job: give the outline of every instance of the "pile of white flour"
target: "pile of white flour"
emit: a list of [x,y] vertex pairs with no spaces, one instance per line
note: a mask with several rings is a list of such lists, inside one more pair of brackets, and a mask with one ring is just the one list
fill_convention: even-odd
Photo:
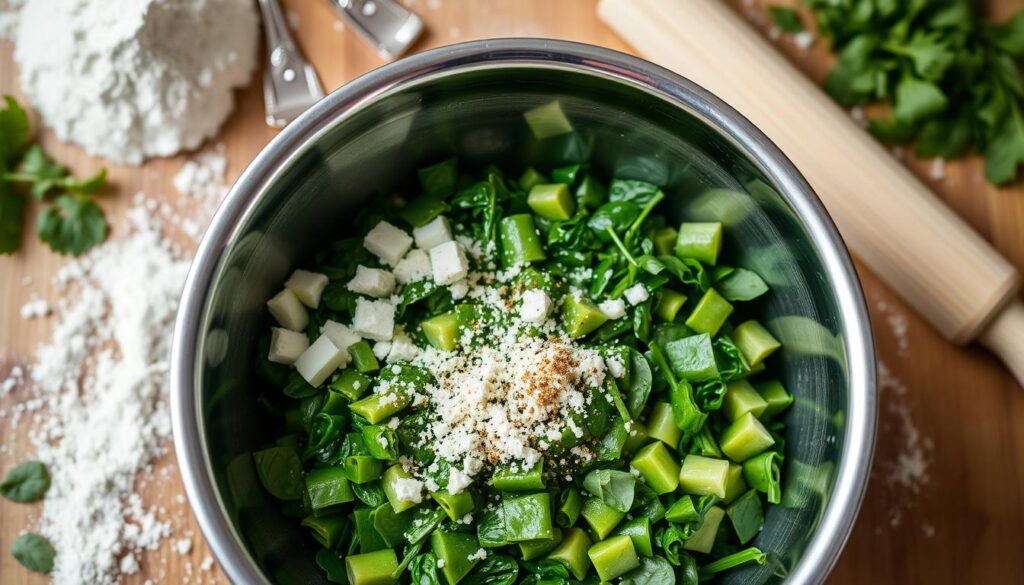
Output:
[[[137,164],[149,156],[166,156],[195,148],[217,131],[233,107],[233,89],[247,83],[254,67],[258,36],[258,22],[252,0],[26,0],[18,17],[15,56],[22,86],[33,106],[61,140],[77,143],[91,153],[116,162]],[[23,0],[0,0],[14,7]]]

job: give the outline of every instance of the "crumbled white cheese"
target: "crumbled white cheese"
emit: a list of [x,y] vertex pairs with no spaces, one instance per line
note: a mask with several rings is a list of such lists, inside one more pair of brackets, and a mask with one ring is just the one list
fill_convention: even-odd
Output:
[[301,270],[295,270],[285,283],[285,288],[292,291],[299,300],[306,306],[313,309],[318,307],[322,293],[329,281],[327,275]]
[[371,301],[361,298],[356,300],[356,308],[353,320],[353,330],[358,334],[363,337],[379,341],[388,341],[392,339],[395,323],[395,307],[389,301]]
[[407,361],[415,359],[421,351],[405,333],[396,333],[393,338],[390,349],[386,357],[386,361],[390,362],[399,361]]
[[551,300],[543,290],[537,289],[532,289],[523,292],[521,296],[521,305],[519,310],[520,316],[523,320],[532,323],[539,323],[546,320],[551,311],[553,304]]
[[452,468],[449,473],[447,488],[448,493],[455,496],[465,490],[473,481],[471,477],[457,469]]
[[604,360],[609,373],[615,378],[622,378],[625,374],[625,368],[623,362],[617,357],[611,357]]
[[649,294],[645,286],[641,283],[638,283],[624,291],[624,298],[632,305],[637,305],[649,299]]
[[487,551],[483,548],[479,548],[477,551],[467,556],[467,560],[472,561],[484,560],[487,556]]
[[268,310],[281,326],[289,330],[298,331],[304,330],[308,324],[309,319],[307,309],[293,291],[286,288],[270,299],[267,303]]
[[308,339],[305,334],[281,328],[272,328],[272,333],[268,356],[268,360],[272,362],[288,365],[292,364],[308,349],[309,345]]
[[430,276],[432,272],[429,256],[427,252],[422,249],[417,248],[410,251],[394,268],[392,272],[398,283],[403,284],[422,280]]
[[422,249],[429,250],[440,244],[453,240],[452,233],[450,227],[449,220],[443,216],[439,216],[433,220],[420,228],[414,228],[413,235],[417,246]]
[[453,299],[457,301],[465,298],[469,291],[469,285],[465,278],[449,285],[449,291]]
[[375,356],[379,360],[385,360],[388,356],[391,350],[392,346],[392,341],[381,341],[373,344],[372,350]]
[[368,232],[364,239],[364,247],[383,261],[387,265],[394,266],[401,260],[412,246],[413,240],[406,232],[385,221],[381,221]]
[[324,382],[330,374],[342,366],[348,356],[347,352],[340,350],[325,333],[317,339],[295,362],[295,368],[304,379],[312,386],[318,386]]
[[623,300],[619,299],[612,299],[601,302],[598,306],[599,310],[607,317],[612,320],[619,319],[625,316],[625,304]]
[[357,267],[356,273],[352,279],[347,283],[347,288],[354,292],[377,298],[388,296],[393,292],[396,284],[396,278],[392,273],[381,269],[370,268],[361,265]]
[[444,285],[449,285],[467,277],[469,267],[464,248],[455,241],[448,241],[430,249],[430,257],[434,279],[437,284]]
[[[342,324],[332,320],[327,320],[321,327],[320,332],[325,335],[341,350],[347,353],[348,348],[352,345],[360,341],[360,337],[348,327]],[[347,358],[344,363],[347,363]]]
[[399,501],[406,502],[420,503],[423,499],[423,491],[424,483],[418,479],[410,478],[397,478],[393,485],[396,497]]

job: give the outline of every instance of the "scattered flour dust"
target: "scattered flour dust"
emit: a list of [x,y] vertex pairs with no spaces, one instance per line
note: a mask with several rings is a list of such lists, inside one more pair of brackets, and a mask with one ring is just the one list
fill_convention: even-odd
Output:
[[[174,519],[164,507],[147,507],[137,492],[151,480],[166,481],[174,471],[170,465],[153,469],[157,459],[168,451],[171,429],[167,399],[169,356],[173,323],[190,260],[189,253],[175,247],[165,234],[172,229],[183,230],[182,220],[204,225],[225,191],[223,180],[226,167],[222,153],[214,150],[185,165],[174,183],[190,197],[179,198],[176,208],[136,194],[122,235],[63,266],[54,280],[61,297],[54,302],[52,341],[38,348],[34,364],[25,369],[14,368],[0,386],[0,396],[25,388],[9,415],[16,430],[19,416],[30,415],[33,424],[29,434],[37,458],[48,465],[53,483],[45,498],[37,530],[49,538],[58,552],[51,576],[55,584],[112,584],[141,570],[142,552],[156,550],[172,534]],[[173,542],[175,551],[186,556],[192,549],[192,534],[188,531]],[[185,207],[196,201],[204,203],[198,209]]]
[[[922,435],[914,422],[910,409],[905,400],[907,389],[884,362],[879,361],[878,368],[880,399],[889,415],[880,419],[880,435],[885,440],[897,442],[896,455],[878,460],[879,470],[884,474],[883,478],[891,490],[899,490],[904,493],[895,494],[894,502],[889,511],[891,526],[895,527],[901,524],[904,513],[914,506],[913,496],[919,495],[931,480],[929,469],[931,453],[934,447],[932,440]],[[935,530],[925,525],[923,529],[927,535]]]

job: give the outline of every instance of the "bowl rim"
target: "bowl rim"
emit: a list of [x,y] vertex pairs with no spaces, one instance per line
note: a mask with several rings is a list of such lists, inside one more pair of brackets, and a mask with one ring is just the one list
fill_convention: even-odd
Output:
[[842,317],[849,380],[847,423],[831,498],[799,561],[785,581],[791,583],[822,583],[834,566],[850,534],[866,490],[874,449],[877,421],[876,363],[873,339],[865,299],[849,253],[827,211],[802,175],[774,143],[736,110],[691,80],[640,58],[606,48],[569,41],[529,38],[509,38],[472,41],[425,51],[381,67],[348,82],[303,113],[262,149],[225,196],[199,245],[186,280],[175,323],[170,366],[172,430],[180,474],[197,523],[228,578],[233,582],[269,583],[228,518],[213,481],[197,395],[198,385],[197,351],[205,325],[207,303],[213,279],[246,218],[282,170],[325,131],[382,94],[407,85],[474,68],[513,67],[563,68],[636,86],[698,116],[741,149],[779,189],[779,193],[799,217],[836,288],[836,302]]

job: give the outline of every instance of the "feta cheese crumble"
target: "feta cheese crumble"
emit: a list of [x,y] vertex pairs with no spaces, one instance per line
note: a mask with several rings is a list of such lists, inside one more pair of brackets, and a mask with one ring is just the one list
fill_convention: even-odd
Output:
[[377,298],[389,296],[395,290],[396,278],[392,273],[381,269],[370,268],[361,265],[357,267],[355,276],[347,283],[347,288],[352,291],[361,294]]
[[638,283],[624,291],[624,298],[632,305],[637,305],[649,299],[649,294],[644,284]]
[[602,301],[598,306],[599,310],[607,317],[612,320],[620,319],[626,315],[624,300],[618,299]]
[[412,246],[414,240],[405,231],[385,221],[381,221],[368,232],[364,239],[364,247],[387,265],[394,266],[401,260]]
[[387,341],[392,340],[395,323],[395,307],[389,301],[371,301],[361,298],[356,301],[356,308],[353,320],[353,330],[358,334],[363,337],[379,341]]
[[532,323],[539,323],[546,320],[551,311],[553,304],[551,300],[543,290],[537,289],[533,289],[523,292],[521,296],[520,317],[525,321]]

